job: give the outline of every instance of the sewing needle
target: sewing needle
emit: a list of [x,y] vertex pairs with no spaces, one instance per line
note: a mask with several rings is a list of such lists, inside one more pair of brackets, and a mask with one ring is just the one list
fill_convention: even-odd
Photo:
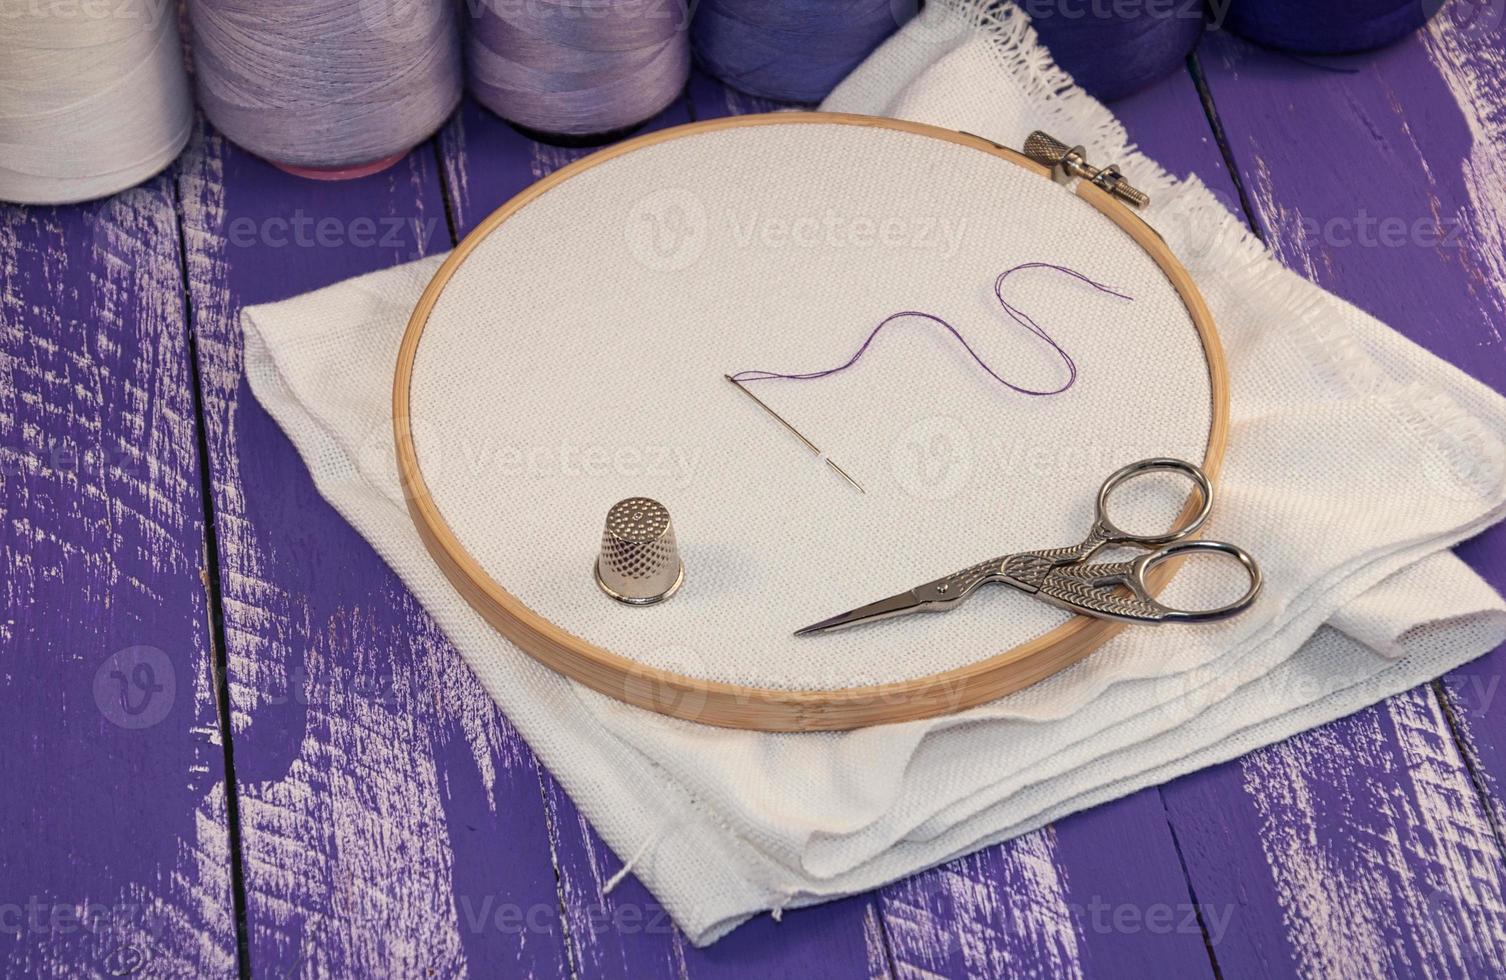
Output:
[[724,378],[752,400],[798,439],[819,458],[861,493],[867,493],[857,481],[832,459],[824,455],[821,450],[790,423],[733,377],[724,373]]

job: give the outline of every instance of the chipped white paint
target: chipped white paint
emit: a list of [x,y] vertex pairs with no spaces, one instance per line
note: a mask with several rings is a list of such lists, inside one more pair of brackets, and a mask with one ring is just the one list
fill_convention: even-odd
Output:
[[430,970],[446,977],[467,974],[450,886],[451,846],[439,798],[439,778],[432,753],[412,750],[426,739],[417,728],[430,717],[431,680],[420,659],[417,672],[384,687],[378,697],[350,695],[383,669],[388,637],[359,610],[352,610],[308,642],[308,717],[298,754],[286,776],[263,786],[242,786],[242,820],[251,908],[258,928],[287,924],[296,938],[300,975],[419,976]]
[[1503,675],[1494,665],[1502,655],[1499,651],[1468,667],[1452,672],[1442,682],[1445,700],[1451,710],[1451,720],[1459,735],[1459,740],[1490,812],[1499,838],[1506,827],[1506,788],[1499,773],[1495,772],[1481,755],[1481,748],[1491,735],[1476,728],[1489,724],[1490,708],[1502,685]]
[[[204,547],[190,363],[186,340],[174,208],[167,181],[159,179],[83,209],[89,240],[78,240],[78,212],[0,207],[0,420],[0,521],[4,521],[6,617],[0,625],[6,663],[55,684],[69,672],[43,669],[34,659],[58,654],[58,666],[98,663],[112,651],[105,645],[137,638],[121,629],[182,630],[182,635],[141,635],[140,640],[168,645],[181,707],[169,716],[190,744],[187,772],[152,772],[138,755],[113,756],[107,740],[98,754],[97,784],[119,788],[125,804],[98,826],[117,846],[171,855],[145,878],[103,882],[81,894],[70,891],[77,872],[76,842],[49,832],[46,842],[57,860],[60,893],[3,896],[4,902],[38,900],[71,910],[87,922],[26,935],[6,953],[7,975],[106,976],[134,962],[146,976],[232,976],[237,968],[222,758],[215,718],[207,600],[198,590]],[[39,584],[67,582],[98,614],[66,636],[16,635],[17,612],[31,606]],[[42,744],[99,738],[100,718],[68,691],[63,702],[77,709],[61,713]],[[46,826],[49,809],[79,806],[66,780],[55,786],[29,784],[18,798],[38,803],[37,826]],[[187,801],[187,812],[157,813],[136,808],[144,787],[169,786],[163,805]],[[53,625],[46,610],[19,618],[31,628]]]
[[470,178],[467,161],[465,111],[456,113],[440,134],[440,163],[444,171],[450,206],[456,229],[472,227]]
[[864,910],[863,923],[863,933],[866,956],[867,975],[870,980],[886,980],[890,977],[889,958],[882,924],[877,903],[870,902]]
[[535,180],[540,179],[569,164],[590,154],[592,150],[585,148],[562,147],[530,141],[531,154],[532,158],[531,173]]
[[1078,935],[1064,872],[1057,863],[1052,832],[1047,828],[971,855],[886,887],[880,893],[880,907],[897,978],[956,975],[1066,978],[1082,976]]
[[1326,261],[1312,249],[1303,246],[1309,243],[1301,231],[1308,219],[1298,205],[1285,203],[1276,193],[1270,169],[1252,136],[1249,142],[1251,180],[1249,190],[1258,215],[1268,231],[1267,237],[1273,254],[1286,266],[1300,273],[1309,280],[1321,281],[1330,270]]
[[1384,703],[1397,732],[1402,755],[1411,778],[1416,809],[1440,878],[1411,893],[1411,903],[1429,916],[1441,951],[1453,962],[1483,960],[1499,971],[1506,971],[1506,874],[1498,839],[1476,793],[1438,703],[1429,687],[1392,698]]
[[1463,964],[1484,958],[1498,963],[1506,944],[1506,907],[1502,903],[1503,870],[1499,849],[1432,699],[1425,691],[1412,691],[1366,711],[1248,755],[1240,761],[1244,789],[1259,816],[1261,844],[1301,975],[1312,977],[1396,975],[1449,976]]
[[[1497,312],[1491,327],[1497,345],[1503,340],[1496,325],[1506,321],[1506,46],[1502,42],[1506,25],[1499,25],[1495,31],[1480,37],[1461,30],[1450,10],[1435,18],[1423,34],[1429,59],[1448,87],[1471,134],[1471,145],[1468,157],[1460,161],[1462,181],[1470,197],[1472,214],[1467,215],[1471,239],[1477,245],[1469,250],[1470,258],[1483,266],[1482,274],[1474,276],[1484,295],[1493,298]],[[1481,18],[1490,16],[1489,5],[1481,4]],[[1500,0],[1494,2],[1498,17]],[[1458,7],[1471,6],[1459,0]]]

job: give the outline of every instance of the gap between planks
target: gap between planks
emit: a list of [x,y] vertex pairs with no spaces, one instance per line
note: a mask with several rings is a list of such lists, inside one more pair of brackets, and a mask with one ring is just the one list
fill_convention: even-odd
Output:
[[190,286],[184,209],[180,182],[181,162],[175,163],[171,181],[180,270],[183,308],[193,401],[195,440],[205,534],[205,586],[209,618],[213,692],[223,757],[232,900],[239,980],[251,980],[246,894],[238,786],[235,767],[228,674],[228,660],[215,505],[194,308]]

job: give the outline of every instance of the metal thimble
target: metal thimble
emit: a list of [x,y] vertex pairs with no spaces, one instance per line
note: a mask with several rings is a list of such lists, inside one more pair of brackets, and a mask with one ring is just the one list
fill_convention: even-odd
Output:
[[607,595],[621,602],[637,605],[653,604],[672,596],[684,580],[684,566],[679,554],[669,513],[660,502],[644,497],[631,497],[618,502],[609,510],[594,571],[596,582]]

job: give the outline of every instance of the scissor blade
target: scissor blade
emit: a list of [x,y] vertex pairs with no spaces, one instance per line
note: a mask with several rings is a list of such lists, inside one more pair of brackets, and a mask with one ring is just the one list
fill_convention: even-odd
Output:
[[797,630],[794,634],[798,636],[835,630],[902,615],[924,608],[924,603],[913,588],[902,593],[864,605]]

